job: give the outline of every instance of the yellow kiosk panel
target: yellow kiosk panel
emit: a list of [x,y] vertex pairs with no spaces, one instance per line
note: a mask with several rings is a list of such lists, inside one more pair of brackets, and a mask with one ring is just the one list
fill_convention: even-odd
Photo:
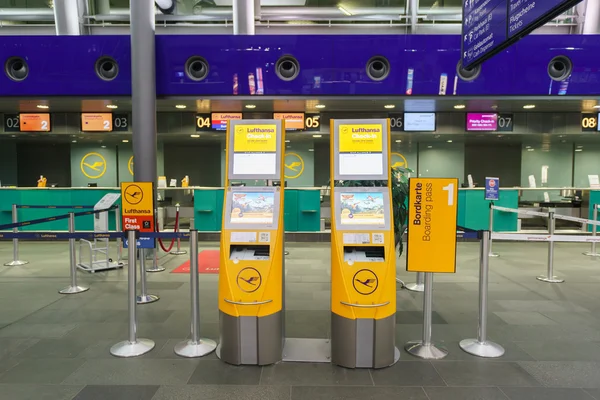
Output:
[[458,180],[442,178],[410,178],[409,183],[409,201],[407,263],[407,272],[456,273],[456,238],[457,204]]

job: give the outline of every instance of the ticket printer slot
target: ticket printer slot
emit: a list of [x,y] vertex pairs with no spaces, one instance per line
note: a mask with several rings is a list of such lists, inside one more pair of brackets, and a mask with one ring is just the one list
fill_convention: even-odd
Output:
[[344,246],[344,262],[385,262],[385,252],[383,246]]
[[236,260],[270,260],[270,245],[230,245],[230,259],[235,261]]

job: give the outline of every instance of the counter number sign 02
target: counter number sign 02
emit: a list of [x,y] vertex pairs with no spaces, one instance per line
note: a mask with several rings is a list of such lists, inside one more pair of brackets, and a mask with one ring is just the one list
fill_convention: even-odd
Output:
[[[135,230],[141,232],[154,232],[154,196],[153,183],[149,182],[123,182],[121,185],[122,211],[122,226],[124,231],[131,230]],[[137,242],[138,248],[154,248],[154,240],[150,238],[140,238]]]
[[4,132],[20,132],[20,118],[19,114],[4,114]]
[[409,183],[410,198],[408,222],[407,271],[412,272],[456,273],[456,231],[458,180],[443,178],[410,178]]

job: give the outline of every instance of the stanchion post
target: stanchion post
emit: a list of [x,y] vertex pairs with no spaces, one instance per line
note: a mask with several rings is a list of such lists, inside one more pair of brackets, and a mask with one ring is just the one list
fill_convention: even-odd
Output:
[[136,231],[128,231],[128,300],[129,322],[129,335],[128,340],[120,342],[111,347],[110,352],[113,356],[128,358],[142,355],[150,351],[154,348],[155,344],[152,340],[137,338],[136,287],[136,267],[137,269],[136,258],[137,249],[136,240]]
[[441,359],[447,356],[448,352],[443,348],[435,346],[431,341],[432,335],[432,313],[433,291],[433,273],[427,271],[424,275],[423,318],[424,316],[423,327],[423,331],[422,340],[409,342],[405,346],[405,350],[412,355],[424,359]]
[[486,358],[494,358],[501,357],[505,351],[503,347],[493,342],[487,340],[488,293],[489,269],[489,261],[491,237],[491,231],[481,231],[480,262],[479,291],[479,316],[478,335],[477,339],[465,339],[459,343],[461,349],[470,354]]
[[[177,238],[176,246],[176,250],[171,251],[170,254],[175,255],[183,255],[187,253],[186,250],[182,250],[181,247],[181,238]],[[177,223],[175,227],[175,232],[179,232],[180,230],[180,221],[179,219],[180,207],[178,203],[176,206],[176,219]]]
[[199,301],[199,284],[198,261],[198,230],[190,230],[190,275],[191,297],[191,339],[180,342],[175,346],[174,351],[177,355],[190,358],[195,357],[201,357],[211,353],[215,350],[217,346],[216,342],[210,339],[200,338],[200,324]]
[[[119,236],[116,241],[117,245],[117,264],[121,265],[123,264],[122,260],[122,255],[123,245],[122,240]],[[115,211],[115,231],[117,232],[121,232],[121,219],[120,210],[119,206],[116,206]]]
[[424,290],[424,273],[422,272],[417,272],[416,277],[416,282],[414,283],[409,284],[405,285],[405,289],[415,292],[423,292]]
[[[597,251],[597,243],[592,241],[591,246],[591,251],[582,253],[587,256],[591,256],[596,257],[600,256]],[[598,204],[594,204],[593,207],[593,218],[594,222],[598,221]],[[597,235],[597,227],[596,223],[592,224],[592,236],[596,237]]]
[[[90,288],[82,286],[79,286],[77,280],[76,252],[75,238],[71,237],[69,240],[69,251],[70,267],[70,271],[71,285],[59,291],[60,294],[75,294],[87,291]],[[75,232],[75,216],[73,212],[70,212],[68,222],[69,232],[72,236]]]
[[491,202],[490,203],[489,224],[490,239],[489,237],[489,257],[499,257],[499,254],[493,252],[492,249],[493,245],[493,241],[491,237],[492,232],[493,234],[494,214],[494,205],[493,201]]
[[[29,263],[27,261],[19,260],[19,243],[18,238],[13,238],[13,261],[3,264],[6,266],[21,266]],[[12,223],[17,225],[18,221],[18,209],[16,204],[12,204]],[[14,233],[18,233],[18,227],[14,227],[13,230]]]
[[153,258],[152,267],[147,269],[146,268],[146,272],[153,273],[165,271],[165,267],[159,266],[158,263],[158,240],[156,240],[155,243],[156,246],[153,250]]
[[[551,239],[548,244],[548,254],[547,275],[538,276],[537,279],[544,282],[551,283],[561,283],[565,280],[554,276],[554,252],[555,242]],[[549,235],[553,236],[555,232],[555,221],[554,212],[550,211],[548,217]]]
[[156,302],[161,298],[157,295],[149,294],[147,292],[147,281],[145,264],[146,260],[146,256],[145,249],[139,249],[140,271],[140,294],[137,298],[137,304],[146,304]]

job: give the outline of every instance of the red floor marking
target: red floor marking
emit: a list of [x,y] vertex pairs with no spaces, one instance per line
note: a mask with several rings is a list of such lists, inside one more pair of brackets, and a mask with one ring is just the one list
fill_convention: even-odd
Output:
[[[198,272],[202,274],[219,274],[220,254],[220,250],[204,250],[199,253],[198,262]],[[171,272],[172,273],[190,273],[190,264],[189,259]]]

